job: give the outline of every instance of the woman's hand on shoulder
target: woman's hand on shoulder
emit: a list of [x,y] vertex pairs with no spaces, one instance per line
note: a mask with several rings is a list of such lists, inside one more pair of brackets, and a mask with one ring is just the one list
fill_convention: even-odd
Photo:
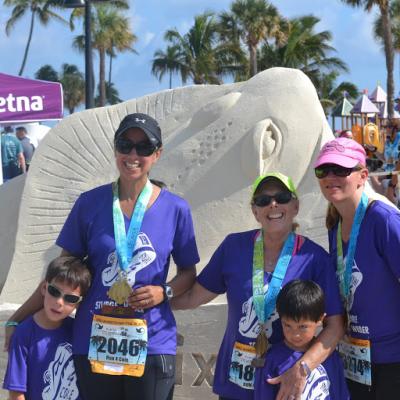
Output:
[[135,309],[147,309],[156,306],[164,301],[164,288],[160,285],[147,285],[133,290],[133,293],[129,296],[128,301],[129,306]]
[[280,388],[276,398],[276,400],[301,400],[301,395],[304,389],[306,382],[306,378],[299,363],[295,363],[293,367],[289,369],[283,374],[275,378],[267,379],[268,383],[273,384],[280,384]]

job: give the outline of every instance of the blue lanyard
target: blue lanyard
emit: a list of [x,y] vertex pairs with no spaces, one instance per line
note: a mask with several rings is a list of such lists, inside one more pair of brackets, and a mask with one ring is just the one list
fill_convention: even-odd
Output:
[[118,181],[113,183],[113,219],[115,242],[120,269],[127,272],[133,256],[133,252],[135,247],[138,234],[139,234],[145,212],[152,193],[152,185],[149,179],[148,179],[137,200],[131,219],[127,235],[126,233],[124,218],[120,205],[119,198],[119,186]]
[[357,207],[351,230],[348,249],[346,259],[346,264],[344,262],[341,228],[341,221],[339,220],[337,231],[337,275],[339,282],[341,294],[345,304],[350,292],[350,287],[352,272],[352,268],[354,260],[358,236],[360,228],[368,206],[368,196],[363,192],[359,203]]
[[253,258],[253,276],[252,280],[253,286],[253,301],[257,317],[260,324],[264,324],[271,315],[275,308],[276,304],[276,299],[282,286],[282,282],[284,278],[294,250],[296,236],[292,231],[286,240],[279,256],[279,258],[271,279],[266,296],[264,296],[264,243],[262,230],[260,230],[255,240]]

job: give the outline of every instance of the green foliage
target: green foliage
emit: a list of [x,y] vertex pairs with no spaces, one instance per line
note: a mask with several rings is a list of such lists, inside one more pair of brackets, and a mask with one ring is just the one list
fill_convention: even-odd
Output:
[[60,6],[52,0],[4,0],[4,6],[13,7],[10,18],[7,20],[5,28],[6,33],[8,36],[19,20],[27,13],[31,13],[29,32],[23,58],[19,72],[19,76],[22,75],[25,68],[34,28],[34,24],[36,19],[45,27],[51,19],[55,19],[65,23],[67,22],[63,18],[53,11],[54,8],[59,8]]
[[41,80],[56,82],[59,82],[59,78],[57,72],[51,65],[47,64],[43,66],[35,73],[35,78]]
[[[99,85],[100,89],[99,96],[99,105],[104,106],[106,102],[105,58],[107,53],[111,58],[115,57],[117,52],[121,52],[128,51],[136,53],[132,46],[137,41],[137,37],[132,32],[130,27],[129,18],[125,17],[120,9],[127,7],[127,2],[115,1],[110,4],[99,4],[92,8],[91,22],[92,48],[98,51],[99,57]],[[85,47],[85,37],[83,34],[75,37],[73,46],[80,51],[84,51]],[[78,10],[71,19],[73,19],[84,16]],[[110,75],[108,84],[111,85],[111,61],[110,64]]]
[[185,35],[181,35],[175,28],[167,31],[164,36],[168,46],[166,51],[156,50],[152,64],[152,72],[161,80],[166,72],[172,73],[179,72],[183,83],[186,83],[189,78],[196,84],[221,84],[223,75],[232,75],[240,67],[237,61],[240,54],[240,50],[231,47],[230,44],[219,42],[219,36],[218,27],[213,13],[207,12],[195,17],[194,24]]
[[76,65],[64,63],[59,74],[52,66],[47,64],[41,67],[35,74],[35,78],[49,81],[60,82],[63,87],[63,98],[65,107],[68,109],[70,114],[74,113],[75,108],[85,101],[85,83],[83,73],[81,73]]

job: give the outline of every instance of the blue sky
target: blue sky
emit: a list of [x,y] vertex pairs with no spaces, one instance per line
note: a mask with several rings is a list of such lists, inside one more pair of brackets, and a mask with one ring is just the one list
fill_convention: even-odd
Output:
[[[113,64],[113,79],[122,99],[127,100],[168,88],[168,80],[166,76],[161,83],[151,73],[151,61],[155,51],[166,47],[163,37],[165,30],[176,27],[183,34],[193,23],[193,16],[209,9],[216,12],[229,9],[230,0],[130,0],[131,8],[126,13],[130,19],[133,31],[139,39],[135,47],[139,54],[127,53],[120,54]],[[317,26],[318,31],[330,30],[333,35],[332,45],[337,49],[338,54],[349,66],[350,72],[343,75],[340,79],[354,82],[361,90],[367,88],[372,91],[378,82],[386,88],[386,72],[383,52],[372,36],[372,25],[377,9],[367,15],[363,10],[350,8],[337,0],[276,0],[272,2],[283,15],[290,18],[312,13],[322,20]],[[53,21],[45,28],[36,23],[24,77],[33,77],[35,72],[44,64],[51,64],[56,70],[60,70],[62,63],[66,62],[75,64],[84,72],[84,56],[72,48],[71,44],[74,36],[82,32],[81,26],[74,32],[70,32],[68,27],[56,21]],[[0,72],[17,75],[22,59],[28,33],[29,23],[28,15],[18,22],[9,36],[5,35],[4,29],[5,23],[11,14],[11,9],[0,4]],[[394,93],[398,94],[399,68],[396,58],[395,73],[396,87]],[[176,76],[173,81],[173,87],[181,86],[181,79]],[[95,55],[94,62],[96,73],[98,69],[98,59]],[[62,12],[63,16],[68,19],[69,12]]]

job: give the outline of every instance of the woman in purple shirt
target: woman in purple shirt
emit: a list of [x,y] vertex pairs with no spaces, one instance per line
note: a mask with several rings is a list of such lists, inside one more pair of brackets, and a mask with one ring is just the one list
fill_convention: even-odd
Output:
[[344,361],[345,371],[352,400],[379,400],[396,398],[400,392],[400,267],[399,259],[400,241],[400,214],[397,209],[378,200],[372,200],[364,193],[364,186],[368,176],[366,165],[366,154],[364,148],[352,139],[339,138],[325,144],[321,151],[315,164],[315,173],[324,196],[330,202],[326,222],[329,233],[330,252],[336,265],[336,271],[347,318],[346,335],[339,345],[339,350]]
[[264,358],[268,343],[272,344],[282,341],[283,337],[279,317],[275,308],[276,297],[281,287],[293,279],[303,279],[316,281],[323,289],[326,297],[326,325],[311,348],[282,376],[272,379],[270,383],[281,384],[277,400],[299,399],[306,381],[300,362],[304,362],[312,370],[324,361],[334,349],[343,332],[342,310],[339,293],[332,264],[328,255],[319,245],[304,237],[294,233],[294,220],[299,210],[299,202],[294,184],[290,178],[280,173],[269,173],[256,179],[253,185],[253,192],[251,198],[251,209],[260,229],[230,234],[223,241],[199,276],[196,283],[190,291],[172,300],[172,307],[178,309],[194,308],[211,301],[220,294],[226,293],[228,306],[228,318],[226,330],[219,352],[215,372],[213,390],[222,399],[249,400],[253,399],[255,368],[262,367],[264,363],[269,361]]
[[[101,186],[80,195],[73,207],[57,240],[57,244],[63,249],[62,254],[71,254],[80,258],[87,257],[93,277],[92,286],[78,309],[74,325],[73,344],[74,359],[80,393],[84,400],[120,399],[163,400],[172,399],[175,372],[176,336],[176,323],[169,304],[169,299],[184,292],[193,284],[195,277],[195,265],[199,260],[190,210],[186,201],[149,181],[148,174],[161,155],[162,149],[161,131],[157,121],[145,114],[136,113],[125,116],[114,135],[115,157],[120,179],[113,183]],[[40,307],[42,300],[39,293],[35,293],[12,317],[13,321],[20,321]],[[166,281],[171,255],[177,267],[177,275],[167,285]]]

